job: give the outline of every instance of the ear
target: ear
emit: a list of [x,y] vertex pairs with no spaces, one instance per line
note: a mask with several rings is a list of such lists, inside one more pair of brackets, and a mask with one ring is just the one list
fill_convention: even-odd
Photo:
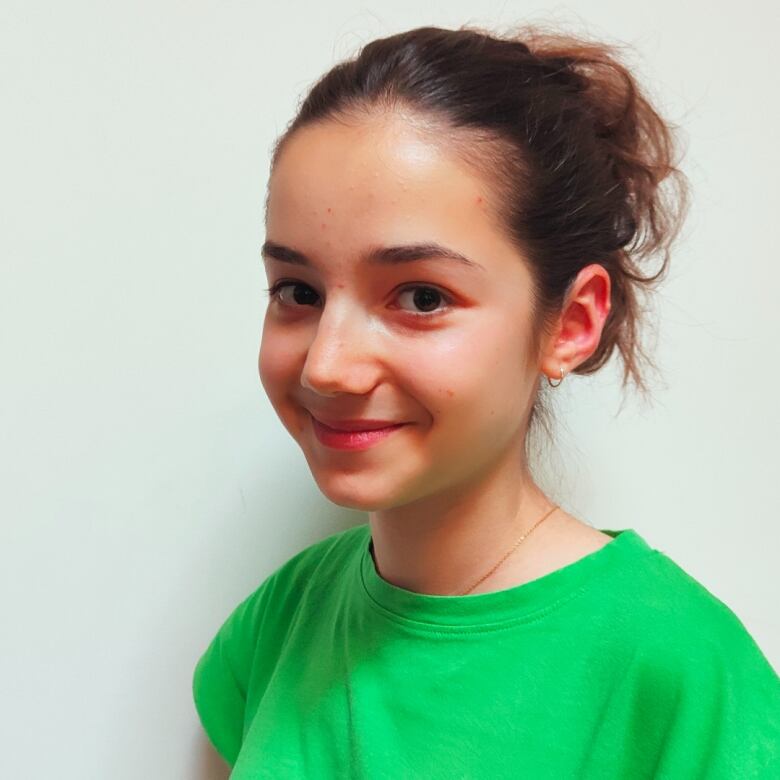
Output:
[[582,269],[570,287],[562,306],[557,325],[543,350],[540,371],[554,381],[561,379],[560,368],[566,376],[578,365],[586,360],[597,348],[611,305],[611,281],[608,271],[600,264],[592,264]]

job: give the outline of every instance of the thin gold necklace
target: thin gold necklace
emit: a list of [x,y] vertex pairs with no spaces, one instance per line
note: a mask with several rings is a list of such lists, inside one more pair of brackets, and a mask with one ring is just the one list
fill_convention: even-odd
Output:
[[487,573],[474,583],[471,587],[464,591],[457,592],[451,595],[461,596],[468,594],[495,571],[511,554],[531,533],[543,521],[558,508],[558,505],[555,505],[544,515],[525,533],[520,537],[509,551]]

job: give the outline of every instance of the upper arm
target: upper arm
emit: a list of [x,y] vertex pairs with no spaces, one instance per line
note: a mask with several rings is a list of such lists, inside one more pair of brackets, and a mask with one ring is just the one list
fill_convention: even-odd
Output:
[[743,625],[732,615],[723,630],[695,645],[685,658],[673,659],[678,665],[674,675],[675,698],[661,748],[657,756],[655,778],[689,777],[720,778],[759,778],[780,777],[780,679]]
[[270,595],[272,577],[269,577],[257,590],[237,606],[221,626],[196,664],[192,679],[192,694],[198,716],[211,743],[222,758],[231,766],[235,763],[243,740],[246,703],[255,653],[267,601]]

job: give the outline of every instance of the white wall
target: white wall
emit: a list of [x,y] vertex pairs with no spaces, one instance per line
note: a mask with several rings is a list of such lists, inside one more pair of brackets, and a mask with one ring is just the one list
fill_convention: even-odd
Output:
[[367,518],[326,501],[264,395],[255,368],[264,304],[260,249],[269,146],[291,116],[300,94],[329,66],[372,38],[418,25],[509,24],[527,19],[559,21],[635,45],[642,74],[667,112],[686,131],[694,205],[660,300],[657,358],[666,378],[651,409],[630,402],[618,418],[617,364],[591,380],[573,377],[561,387],[559,457],[569,478],[555,498],[598,528],[634,528],[696,577],[738,614],[776,667],[780,661],[780,619],[776,610],[778,381],[777,147],[774,51],[777,31],[767,2],[712,6],[708,3],[590,1],[586,11],[517,2],[432,2],[422,16],[417,2],[365,3],[129,2],[6,0],[0,7],[0,391],[0,593],[3,601],[0,652],[0,776],[19,778],[207,778],[221,775],[209,758],[189,694],[193,664],[229,611],[272,570],[304,545]]

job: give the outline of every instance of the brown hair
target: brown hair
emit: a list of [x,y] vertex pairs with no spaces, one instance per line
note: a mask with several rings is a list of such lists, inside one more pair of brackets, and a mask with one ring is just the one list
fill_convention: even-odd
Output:
[[[354,58],[337,64],[314,84],[273,149],[271,171],[286,141],[299,127],[325,121],[345,121],[381,110],[401,112],[431,133],[431,139],[457,154],[494,186],[494,216],[528,263],[534,286],[530,351],[534,354],[562,307],[571,283],[583,267],[598,262],[610,273],[611,307],[596,351],[573,371],[585,375],[599,370],[617,348],[623,361],[623,388],[631,378],[644,396],[648,393],[639,362],[653,366],[639,340],[640,295],[666,276],[670,247],[682,225],[688,206],[688,180],[676,166],[673,127],[659,115],[618,55],[618,47],[524,23],[503,36],[467,24],[455,30],[424,26],[367,43]],[[540,411],[548,428],[548,413],[538,393],[529,414],[529,427]],[[650,276],[641,274],[640,263],[656,255],[661,257],[660,268]]]

